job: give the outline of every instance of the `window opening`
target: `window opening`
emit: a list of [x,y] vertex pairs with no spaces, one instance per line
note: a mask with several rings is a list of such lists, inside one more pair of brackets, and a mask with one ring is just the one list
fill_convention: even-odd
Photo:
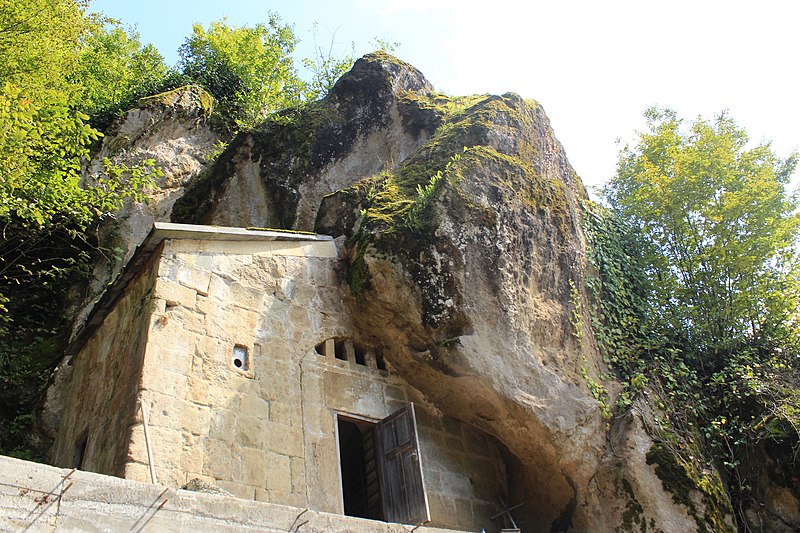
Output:
[[347,360],[345,345],[345,339],[336,339],[334,342],[334,354],[336,359],[343,360]]
[[330,338],[323,342],[316,344],[314,349],[317,354],[323,357],[333,356],[337,360],[348,361],[364,367],[375,368],[379,370],[387,370],[387,366],[380,351],[373,347],[358,342],[351,338]]
[[355,361],[357,364],[366,366],[366,354],[363,345],[358,344],[354,342],[354,347]]
[[248,351],[246,347],[239,345],[235,345],[233,349],[232,364],[236,369],[244,371],[248,370],[249,364]]
[[384,359],[381,351],[376,349],[375,352],[375,357],[376,365],[379,370],[387,370],[386,363]]

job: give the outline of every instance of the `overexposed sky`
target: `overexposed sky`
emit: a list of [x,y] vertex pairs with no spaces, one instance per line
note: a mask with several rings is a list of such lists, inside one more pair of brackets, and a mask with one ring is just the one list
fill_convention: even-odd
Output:
[[192,22],[208,23],[226,16],[230,24],[241,25],[266,21],[268,11],[279,13],[283,21],[292,25],[299,40],[297,58],[313,55],[313,23],[318,22],[317,42],[344,54],[354,42],[357,56],[370,51],[373,36],[401,44],[394,54],[420,69],[438,90],[454,95],[514,92],[541,102],[575,169],[588,186],[601,184],[614,174],[619,140],[631,140],[635,130],[643,127],[642,110],[654,104],[672,107],[688,120],[699,115],[710,117],[725,108],[754,141],[771,140],[774,148],[783,157],[800,147],[800,75],[798,71],[800,0],[723,1],[571,0],[496,0],[492,1],[450,0],[94,0],[91,8],[136,26],[144,42],[153,43],[171,64],[177,62],[177,49],[191,31]]

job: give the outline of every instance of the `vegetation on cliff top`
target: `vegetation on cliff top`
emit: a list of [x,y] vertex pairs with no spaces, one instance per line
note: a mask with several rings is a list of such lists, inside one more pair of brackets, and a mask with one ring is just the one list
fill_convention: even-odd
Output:
[[[657,409],[667,413],[647,460],[656,463],[668,489],[688,482],[704,496],[707,517],[695,516],[709,530],[720,530],[730,496],[740,527],[748,527],[743,510],[754,497],[753,479],[739,467],[767,440],[795,449],[800,445],[799,395],[800,325],[797,320],[800,286],[796,241],[800,226],[795,199],[785,191],[798,156],[779,159],[766,143],[750,148],[746,134],[724,113],[711,120],[697,119],[687,130],[674,112],[654,108],[647,111],[648,130],[640,134],[638,143],[622,150],[617,174],[604,191],[612,211],[588,204],[583,222],[592,245],[589,258],[601,276],[588,282],[597,310],[592,316],[594,331],[608,363],[626,384],[617,406],[624,409],[644,390]],[[728,488],[728,494],[718,491],[712,466],[719,468]]]

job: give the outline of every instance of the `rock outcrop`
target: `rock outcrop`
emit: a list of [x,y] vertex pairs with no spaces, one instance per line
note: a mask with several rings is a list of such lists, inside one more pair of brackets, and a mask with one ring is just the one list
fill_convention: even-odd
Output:
[[312,230],[322,196],[350,186],[360,180],[384,170],[393,168],[420,147],[439,125],[436,115],[418,107],[406,95],[429,95],[434,89],[418,71],[396,60],[380,60],[377,55],[371,60],[359,60],[350,72],[340,79],[326,98],[298,109],[288,110],[273,117],[262,126],[237,136],[202,180],[179,201],[172,217],[173,222],[198,223],[248,227],[267,227]]
[[114,165],[137,166],[150,159],[163,173],[150,193],[147,203],[129,202],[115,214],[115,220],[101,228],[101,244],[108,249],[116,249],[117,258],[99,262],[95,271],[94,281],[88,290],[90,298],[100,292],[110,280],[114,279],[152,227],[153,221],[169,221],[174,204],[190,183],[198,177],[212,158],[219,143],[225,140],[225,135],[211,126],[210,118],[213,107],[213,98],[199,86],[186,86],[161,94],[140,100],[138,106],[116,121],[105,135],[99,150],[92,158],[84,172],[85,180],[104,172],[104,160]]
[[172,221],[319,231],[339,239],[349,282],[348,306],[363,335],[382,347],[393,368],[439,409],[496,437],[507,448],[513,501],[525,503],[517,512],[525,531],[687,530],[697,526],[693,516],[703,516],[703,502],[693,514],[664,488],[646,456],[653,442],[636,414],[615,425],[611,433],[583,375],[597,379],[605,369],[590,332],[579,340],[571,323],[576,300],[589,298],[580,289],[587,274],[581,204],[588,198],[539,104],[512,94],[455,98],[437,94],[418,70],[385,54],[374,54],[359,60],[325,100],[272,117],[264,126],[238,136],[210,170],[175,205]]
[[[590,298],[582,287],[590,272],[581,222],[587,195],[539,104],[511,93],[500,96],[449,97],[436,92],[419,71],[389,55],[378,53],[362,57],[323,100],[275,115],[259,128],[238,134],[210,167],[202,170],[219,137],[205,123],[202,108],[189,92],[133,111],[105,141],[100,155],[133,162],[152,157],[166,168],[161,190],[149,206],[132,206],[123,217],[125,243],[136,243],[152,220],[316,231],[336,237],[349,286],[342,295],[362,336],[379,346],[392,367],[438,409],[495,437],[506,449],[512,500],[523,531],[706,531],[707,504],[692,493],[675,499],[647,456],[655,442],[647,431],[649,411],[643,407],[614,422],[605,420],[586,379],[608,374],[589,327],[582,336],[575,335],[575,309]],[[604,384],[614,395],[613,380]]]

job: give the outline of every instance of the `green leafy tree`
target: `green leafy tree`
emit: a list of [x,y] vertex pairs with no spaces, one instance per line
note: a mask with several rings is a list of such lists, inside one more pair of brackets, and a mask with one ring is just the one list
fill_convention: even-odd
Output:
[[291,27],[282,24],[277,15],[271,13],[267,24],[261,23],[251,27],[233,27],[224,20],[211,23],[208,29],[199,24],[193,25],[193,33],[180,48],[180,67],[184,75],[207,89],[215,98],[221,111],[231,117],[240,128],[251,127],[262,120],[270,113],[300,103],[305,85],[297,75],[292,56],[297,41]]
[[73,85],[80,88],[79,108],[92,118],[92,122],[100,127],[105,127],[121,112],[131,107],[137,98],[153,94],[161,89],[170,71],[154,46],[141,44],[138,33],[123,28],[117,21],[97,17],[97,21],[90,25],[82,41],[75,68],[69,77]]
[[76,52],[81,46],[81,41],[93,22],[87,15],[88,0],[28,0],[21,2],[10,0],[0,0],[0,83],[12,82],[31,93],[52,90],[72,95],[79,87],[71,87],[65,74],[71,72],[78,60]]
[[644,246],[644,261],[650,281],[650,303],[655,322],[663,324],[672,336],[685,339],[712,364],[744,344],[776,342],[792,333],[785,327],[798,302],[797,264],[794,246],[800,224],[795,200],[785,189],[797,163],[797,153],[781,160],[766,143],[749,148],[747,135],[724,112],[711,121],[699,119],[687,128],[672,110],[652,108],[646,112],[649,130],[640,134],[637,145],[622,150],[617,174],[605,191],[605,197],[625,222],[639,232]]
[[[621,303],[642,320],[628,329],[602,306],[602,318],[624,334],[634,334],[625,345],[635,347],[633,354],[614,350],[608,359],[625,383],[638,380],[655,384],[670,422],[662,426],[661,448],[684,456],[676,462],[689,475],[703,480],[701,490],[709,487],[695,449],[710,449],[716,464],[724,469],[729,493],[742,528],[746,529],[745,504],[758,496],[751,491],[759,476],[744,459],[767,442],[787,458],[800,442],[800,325],[799,319],[800,283],[796,245],[800,224],[795,197],[786,190],[796,165],[797,153],[780,159],[767,143],[751,145],[745,132],[724,112],[711,120],[699,118],[687,126],[672,110],[653,108],[646,110],[648,129],[639,133],[637,143],[621,150],[617,174],[603,192],[626,233],[638,237],[624,254],[626,270],[640,270],[645,276],[630,271],[625,282],[608,275],[609,246],[594,253],[601,276],[599,293],[623,296],[609,301],[614,305]],[[626,296],[630,286],[642,287],[643,300],[635,302]],[[797,469],[788,459],[782,466]],[[593,239],[597,248],[603,239]]]

